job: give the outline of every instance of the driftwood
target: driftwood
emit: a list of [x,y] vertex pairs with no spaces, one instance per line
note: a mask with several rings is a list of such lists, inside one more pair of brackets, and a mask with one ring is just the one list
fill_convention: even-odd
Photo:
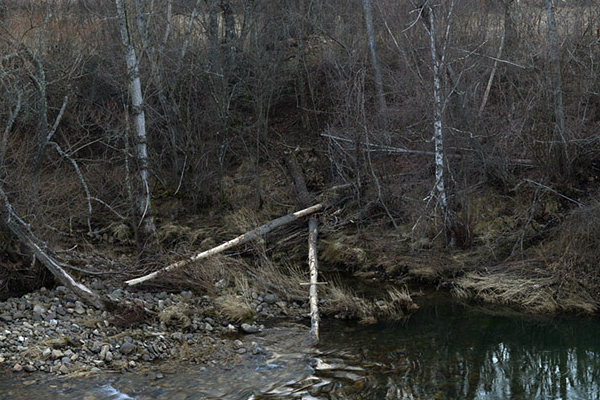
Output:
[[[309,302],[310,306],[311,325],[310,336],[314,341],[318,341],[319,337],[319,321],[320,319],[318,307],[318,260],[317,249],[318,221],[315,215],[311,215],[309,219],[308,258],[310,277]],[[288,159],[286,164],[288,169],[297,189],[301,205],[305,207],[311,203],[311,197],[307,189],[303,173],[294,155],[291,155]]]
[[45,266],[59,281],[87,303],[100,309],[105,309],[105,304],[98,294],[77,281],[68,274],[61,266],[59,262],[52,257],[37,244],[33,238],[31,233],[27,232],[26,225],[19,216],[15,214],[3,190],[0,187],[0,196],[4,202],[5,211],[2,215],[1,223],[26,246],[33,256]]
[[131,286],[136,285],[155,278],[160,274],[180,268],[189,264],[222,252],[238,245],[246,243],[266,234],[275,229],[290,223],[300,218],[314,213],[324,208],[324,204],[318,204],[276,219],[241,235],[231,240],[211,249],[199,253],[189,258],[171,264],[159,270],[138,278],[132,279],[124,282]]

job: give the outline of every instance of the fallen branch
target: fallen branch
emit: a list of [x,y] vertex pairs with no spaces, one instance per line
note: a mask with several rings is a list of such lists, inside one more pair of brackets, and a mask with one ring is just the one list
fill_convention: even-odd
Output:
[[4,191],[0,187],[0,195],[2,198],[6,212],[2,216],[2,224],[26,246],[32,254],[34,258],[38,260],[64,285],[80,297],[87,303],[101,309],[105,309],[105,304],[99,295],[84,285],[76,281],[63,269],[59,263],[55,260],[34,241],[26,225],[19,216],[15,214]]
[[173,263],[159,270],[138,278],[132,279],[124,282],[131,286],[156,278],[159,274],[180,268],[189,264],[222,252],[233,247],[246,243],[266,234],[279,227],[290,223],[300,218],[317,212],[323,209],[324,205],[321,203],[273,220],[267,223],[218,246],[195,255],[187,259]]

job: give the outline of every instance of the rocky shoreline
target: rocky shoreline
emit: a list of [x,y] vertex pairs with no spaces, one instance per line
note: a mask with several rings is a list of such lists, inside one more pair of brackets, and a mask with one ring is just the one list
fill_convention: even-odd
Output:
[[151,366],[161,360],[180,360],[208,367],[239,362],[246,355],[262,354],[262,347],[251,340],[251,336],[265,327],[258,322],[280,317],[301,319],[307,312],[304,304],[280,302],[276,294],[247,292],[247,305],[253,309],[254,319],[245,321],[229,321],[219,311],[219,304],[228,295],[200,296],[188,291],[177,293],[152,293],[115,288],[107,291],[105,282],[90,282],[91,288],[102,289],[117,306],[112,312],[98,310],[83,303],[63,286],[49,290],[44,288],[17,298],[12,298],[0,303],[0,372],[29,373],[41,372],[66,376],[75,376],[110,371],[124,372]]

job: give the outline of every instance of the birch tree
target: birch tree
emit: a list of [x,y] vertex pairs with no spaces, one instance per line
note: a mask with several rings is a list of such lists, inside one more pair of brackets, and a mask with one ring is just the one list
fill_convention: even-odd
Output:
[[[454,245],[455,241],[449,209],[445,182],[446,160],[444,149],[444,137],[443,133],[444,127],[444,113],[446,102],[446,97],[443,88],[443,72],[445,68],[446,55],[445,53],[446,45],[439,50],[436,41],[436,19],[434,7],[429,0],[421,9],[421,16],[424,20],[424,24],[429,40],[429,48],[432,66],[433,90],[433,135],[435,158],[435,182],[431,197],[436,199],[436,205],[440,209],[444,226],[450,237],[447,238],[450,246]],[[450,26],[450,18],[454,2],[451,2],[448,18],[448,24],[446,28],[444,44],[447,44]]]
[[149,184],[149,175],[146,124],[143,97],[137,56],[133,41],[133,36],[128,21],[126,0],[115,0],[118,20],[126,64],[130,99],[131,99],[131,112],[134,122],[134,133],[138,166],[138,176],[141,188],[137,194],[136,205],[137,218],[136,229],[138,237],[138,243],[142,250],[148,250],[156,241],[156,230],[153,210],[151,206],[151,196]]

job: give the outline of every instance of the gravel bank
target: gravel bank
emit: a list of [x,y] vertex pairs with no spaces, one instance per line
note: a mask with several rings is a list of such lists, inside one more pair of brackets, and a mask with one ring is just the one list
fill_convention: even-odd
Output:
[[12,298],[0,303],[0,365],[3,371],[22,373],[42,372],[69,376],[108,371],[128,371],[153,364],[161,360],[178,360],[210,366],[234,363],[246,355],[259,354],[263,349],[251,340],[252,334],[264,329],[258,321],[280,317],[299,317],[307,312],[303,304],[280,302],[275,294],[248,292],[246,304],[255,311],[255,319],[243,323],[228,321],[218,310],[225,296],[198,296],[190,292],[170,293],[157,293],[133,292],[118,288],[106,291],[105,282],[92,282],[90,286],[109,295],[119,306],[112,312],[98,310],[87,306],[65,288],[60,286],[50,290],[44,288],[19,298]]

